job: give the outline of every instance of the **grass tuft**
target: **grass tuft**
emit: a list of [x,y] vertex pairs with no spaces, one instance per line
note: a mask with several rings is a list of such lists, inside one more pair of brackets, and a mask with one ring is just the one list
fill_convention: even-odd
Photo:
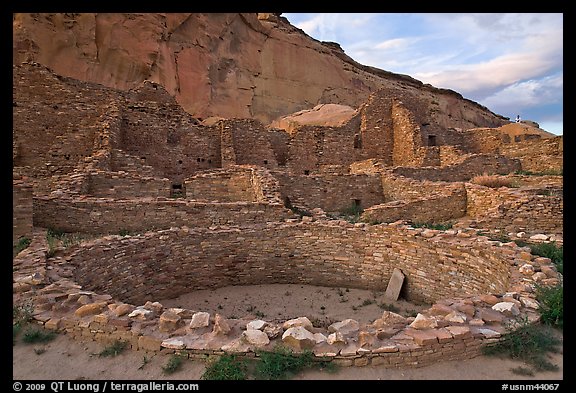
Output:
[[518,328],[507,333],[499,342],[494,345],[483,347],[483,353],[487,355],[506,356],[513,359],[518,359],[530,364],[536,371],[549,371],[556,370],[558,367],[550,362],[545,355],[549,352],[558,352],[557,346],[562,342],[553,335],[552,328],[542,325],[529,324],[525,320]]
[[165,366],[162,367],[162,369],[165,374],[172,374],[177,371],[182,367],[183,359],[183,357],[179,355],[175,354],[170,357],[170,358],[168,362]]
[[116,340],[111,344],[103,349],[99,354],[100,357],[114,357],[118,355],[126,349],[128,344],[127,342],[120,340]]
[[209,361],[205,371],[201,378],[204,380],[247,380],[247,367],[245,362],[239,361],[235,355],[223,355],[214,360]]
[[26,343],[30,344],[35,343],[45,343],[53,340],[57,335],[53,332],[48,332],[38,328],[28,328],[24,333],[22,340]]
[[553,287],[548,287],[538,286],[536,289],[536,297],[540,304],[539,311],[543,323],[562,329],[563,329],[563,286],[559,284]]
[[550,258],[557,268],[558,272],[563,273],[563,246],[557,246],[555,242],[545,243],[531,244],[529,245],[532,254],[544,257]]
[[453,225],[454,224],[449,222],[445,223],[420,223],[416,222],[411,224],[412,227],[417,228],[426,228],[435,230],[439,230],[443,231],[451,229]]
[[513,180],[502,176],[484,174],[476,176],[471,179],[471,183],[481,185],[486,187],[493,188],[507,187],[512,188],[514,184]]
[[32,240],[26,237],[21,237],[13,248],[13,258],[30,245],[31,241]]
[[258,353],[260,360],[256,365],[255,370],[255,374],[257,378],[262,379],[273,380],[286,379],[293,376],[306,368],[310,368],[314,363],[312,351],[305,351],[300,355],[295,354],[288,348],[281,346],[276,346],[272,352],[266,352],[262,351]]

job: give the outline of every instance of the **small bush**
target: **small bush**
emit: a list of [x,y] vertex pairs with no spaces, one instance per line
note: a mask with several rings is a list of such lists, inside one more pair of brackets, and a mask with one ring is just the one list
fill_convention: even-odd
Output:
[[531,325],[525,321],[515,330],[510,330],[499,342],[494,345],[483,347],[483,353],[486,355],[492,355],[507,356],[513,359],[519,359],[531,365],[536,371],[547,371],[556,370],[558,367],[550,362],[545,355],[549,352],[557,352],[557,347],[561,342],[551,333],[551,328],[543,325]]
[[270,379],[275,380],[288,378],[307,368],[311,367],[314,363],[312,351],[306,351],[298,355],[294,354],[290,349],[280,346],[276,346],[272,352],[259,352],[260,360],[256,363],[255,372],[256,377],[260,379]]
[[162,369],[165,374],[172,374],[180,369],[182,366],[183,359],[182,356],[178,355],[174,354],[176,355],[171,356],[168,362],[165,366],[162,367]]
[[426,228],[436,230],[440,230],[444,231],[452,228],[453,224],[449,222],[445,223],[421,223],[415,222],[417,223],[412,223],[411,226],[415,228]]
[[534,373],[532,369],[525,367],[520,367],[522,366],[510,369],[514,374],[526,376],[534,376]]
[[340,213],[340,217],[347,221],[351,223],[356,223],[360,221],[360,217],[364,211],[359,204],[352,204],[352,205],[348,207],[341,210]]
[[247,367],[245,361],[238,360],[236,356],[232,355],[223,355],[216,359],[209,362],[204,373],[201,378],[204,380],[247,380]]
[[14,257],[29,246],[32,240],[26,237],[22,237],[18,239],[18,243],[13,247],[13,257]]
[[110,345],[104,348],[99,354],[100,357],[114,357],[118,355],[126,349],[128,343],[124,341],[120,340],[116,340]]
[[540,304],[539,311],[543,323],[563,329],[563,285],[558,285],[553,287],[543,287],[541,286],[537,287],[536,293],[537,299]]
[[374,300],[370,299],[365,299],[361,304],[361,306],[366,306],[370,305],[374,303]]
[[381,303],[377,306],[384,310],[397,313],[397,312],[401,310],[396,306],[393,304]]
[[14,324],[13,327],[13,347],[16,343],[16,340],[21,330],[21,326],[18,324]]
[[532,254],[544,257],[549,258],[556,264],[557,270],[561,273],[563,273],[563,246],[558,246],[553,241],[552,243],[547,243],[531,244],[529,245]]
[[18,325],[22,327],[30,321],[32,320],[32,315],[34,308],[33,303],[29,302],[26,302],[13,308],[13,323]]
[[547,170],[539,172],[535,172],[522,170],[517,171],[514,173],[518,175],[537,176],[563,176],[563,169],[559,169],[561,170]]
[[484,174],[482,175],[476,176],[471,179],[472,183],[492,188],[509,187],[513,187],[513,180],[511,179],[496,175],[490,175]]
[[36,328],[30,328],[24,332],[23,339],[24,342],[29,344],[34,343],[44,343],[53,340],[57,335],[53,332],[49,332]]

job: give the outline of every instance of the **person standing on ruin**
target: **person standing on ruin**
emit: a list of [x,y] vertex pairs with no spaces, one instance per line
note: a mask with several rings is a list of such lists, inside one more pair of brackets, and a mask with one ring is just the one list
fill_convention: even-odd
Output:
[[517,115],[516,119],[516,123],[520,123],[520,115]]

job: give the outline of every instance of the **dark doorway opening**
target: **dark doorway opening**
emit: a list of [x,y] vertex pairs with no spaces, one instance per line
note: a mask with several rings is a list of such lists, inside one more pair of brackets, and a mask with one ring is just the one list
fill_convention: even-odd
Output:
[[437,140],[436,135],[428,135],[428,146],[437,146]]

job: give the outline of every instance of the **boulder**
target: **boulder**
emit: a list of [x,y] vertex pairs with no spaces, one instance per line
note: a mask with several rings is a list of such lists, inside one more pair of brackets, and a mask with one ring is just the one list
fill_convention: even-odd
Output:
[[231,328],[226,318],[222,316],[223,315],[216,313],[214,319],[214,326],[212,332],[216,335],[221,335],[225,336],[229,334],[231,330]]
[[520,312],[516,304],[515,304],[511,302],[500,302],[491,307],[494,310],[500,312],[507,316],[514,316],[519,315]]
[[327,343],[331,345],[338,344],[345,344],[348,342],[347,341],[343,335],[339,332],[330,333],[327,339]]
[[420,313],[418,313],[415,319],[409,326],[410,327],[416,329],[430,329],[435,328],[439,325],[438,324],[436,319],[432,317],[428,317]]
[[146,320],[152,319],[154,316],[154,312],[143,308],[139,307],[135,309],[128,315],[128,317],[143,321]]
[[79,317],[85,317],[83,316],[93,315],[101,313],[102,309],[108,304],[105,302],[100,302],[96,303],[91,303],[84,305],[80,307],[75,311],[75,315]]
[[268,336],[263,332],[259,330],[251,329],[243,332],[241,338],[247,343],[253,345],[257,347],[262,347],[270,343]]
[[449,322],[462,324],[466,322],[468,318],[467,318],[466,314],[456,311],[452,311],[451,313],[447,314],[443,319]]
[[312,349],[316,343],[316,339],[313,334],[302,326],[298,326],[296,327],[292,327],[287,329],[282,336],[282,341],[287,345],[295,349],[299,350]]
[[293,327],[303,327],[308,330],[311,331],[313,330],[313,326],[310,320],[306,317],[301,317],[293,319],[292,319],[285,322],[282,326],[285,330],[289,329]]
[[163,332],[170,332],[177,329],[181,320],[181,317],[174,313],[169,311],[166,311],[160,315],[159,322],[159,330]]
[[351,319],[347,319],[342,321],[331,324],[328,328],[328,331],[332,333],[339,332],[344,335],[350,334],[358,331],[360,327],[359,323],[355,320]]
[[384,311],[381,318],[375,320],[371,325],[376,328],[380,328],[392,326],[405,326],[408,322],[407,318],[393,312],[388,311]]
[[162,341],[161,346],[165,348],[172,349],[185,349],[186,347],[185,343],[184,342],[181,338],[175,338],[169,338]]
[[247,330],[263,330],[268,324],[268,322],[261,320],[254,320],[250,322],[249,322],[246,327]]
[[530,235],[530,240],[543,241],[549,240],[547,239],[550,238],[546,235],[542,234],[536,234],[531,236]]
[[268,325],[263,329],[264,333],[266,333],[270,339],[273,339],[278,337],[282,334],[283,330],[284,329],[280,326],[276,325]]
[[190,323],[188,327],[191,329],[200,328],[209,326],[209,322],[210,314],[206,312],[198,312],[193,315]]

